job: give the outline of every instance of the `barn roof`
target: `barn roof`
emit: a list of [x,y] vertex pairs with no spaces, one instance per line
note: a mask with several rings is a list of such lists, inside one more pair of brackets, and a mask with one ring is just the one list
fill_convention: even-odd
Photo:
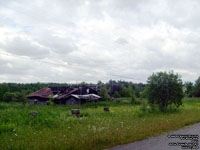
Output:
[[29,95],[28,94],[28,98],[32,97],[36,97],[47,98],[51,98],[51,96],[53,93],[51,89],[49,88],[44,88],[40,90],[33,93]]
[[58,93],[56,97],[53,98],[57,99],[60,99],[65,98],[77,91],[78,91],[78,88],[76,88],[66,93],[59,94]]
[[[95,96],[94,96],[97,92],[94,88],[86,86],[72,87],[67,86],[65,87],[47,87],[33,93],[29,95],[28,94],[28,98],[35,97],[39,97],[48,99],[51,98],[52,95],[54,99],[61,99],[66,98],[73,94],[75,95],[79,94],[77,95],[86,95],[81,97],[81,96],[78,98],[84,99],[86,97],[91,97],[95,98]],[[94,95],[93,96],[91,95],[87,95],[85,90],[89,88],[92,92],[93,90]]]
[[77,98],[78,99],[84,99],[88,101],[96,100],[101,98],[101,97],[95,94],[90,94],[80,95],[72,94],[67,97],[71,97],[70,96]]

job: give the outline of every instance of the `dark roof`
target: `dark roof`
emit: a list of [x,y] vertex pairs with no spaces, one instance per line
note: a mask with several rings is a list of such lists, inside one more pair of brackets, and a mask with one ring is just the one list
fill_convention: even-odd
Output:
[[35,97],[47,98],[51,98],[51,96],[53,93],[51,89],[49,88],[44,88],[40,90],[33,93],[29,95],[28,94],[28,98]]
[[[66,86],[57,87],[53,86],[55,87],[50,87],[44,88],[29,95],[28,94],[28,98],[35,97],[45,98],[49,99],[53,94],[53,98],[56,99],[61,99],[66,98],[70,95],[72,94],[85,95],[83,94],[97,94],[97,92],[93,87],[83,86],[74,87]],[[91,89],[89,91],[89,93],[87,91],[87,89]]]
[[57,94],[57,97],[55,94],[54,98],[56,99],[60,99],[65,98],[77,91],[80,89],[76,88],[66,93]]

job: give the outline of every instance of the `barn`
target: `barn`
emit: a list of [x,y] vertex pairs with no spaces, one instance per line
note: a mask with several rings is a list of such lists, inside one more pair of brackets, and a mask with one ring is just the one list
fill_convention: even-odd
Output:
[[95,88],[87,86],[83,86],[75,87],[67,86],[69,87],[52,87],[44,88],[29,95],[28,98],[29,99],[28,102],[30,104],[48,104],[49,99],[52,98],[54,99],[54,103],[56,104],[73,105],[79,105],[83,104],[87,102],[95,102],[99,101],[101,97],[96,94],[98,93],[97,90]]
[[58,97],[54,99],[55,103],[59,104],[72,105],[79,105],[83,104],[87,102],[98,102],[101,98],[101,97],[95,94],[89,94],[81,95],[71,94],[66,96],[60,97]]
[[45,105],[48,104],[49,99],[53,96],[53,93],[51,89],[49,88],[44,88],[40,90],[33,93],[29,95],[28,96],[28,103],[31,104]]

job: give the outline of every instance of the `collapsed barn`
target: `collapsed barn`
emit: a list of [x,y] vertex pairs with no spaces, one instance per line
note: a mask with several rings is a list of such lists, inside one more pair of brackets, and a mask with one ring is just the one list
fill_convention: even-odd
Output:
[[54,99],[53,100],[55,104],[76,105],[80,105],[83,104],[87,102],[96,102],[100,100],[101,98],[102,97],[98,96],[98,91],[96,87],[82,86],[76,87],[66,86],[64,87],[50,87],[44,88],[29,95],[28,96],[28,103],[31,104],[36,104],[43,105],[48,104],[50,99]]

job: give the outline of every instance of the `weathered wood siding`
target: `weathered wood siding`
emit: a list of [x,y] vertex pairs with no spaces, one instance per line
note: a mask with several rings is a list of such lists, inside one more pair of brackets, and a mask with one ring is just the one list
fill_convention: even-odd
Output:
[[48,101],[42,101],[35,99],[29,99],[28,102],[28,104],[43,105],[47,105],[48,103]]
[[70,97],[66,100],[65,105],[80,105],[81,104],[81,100],[74,97]]

